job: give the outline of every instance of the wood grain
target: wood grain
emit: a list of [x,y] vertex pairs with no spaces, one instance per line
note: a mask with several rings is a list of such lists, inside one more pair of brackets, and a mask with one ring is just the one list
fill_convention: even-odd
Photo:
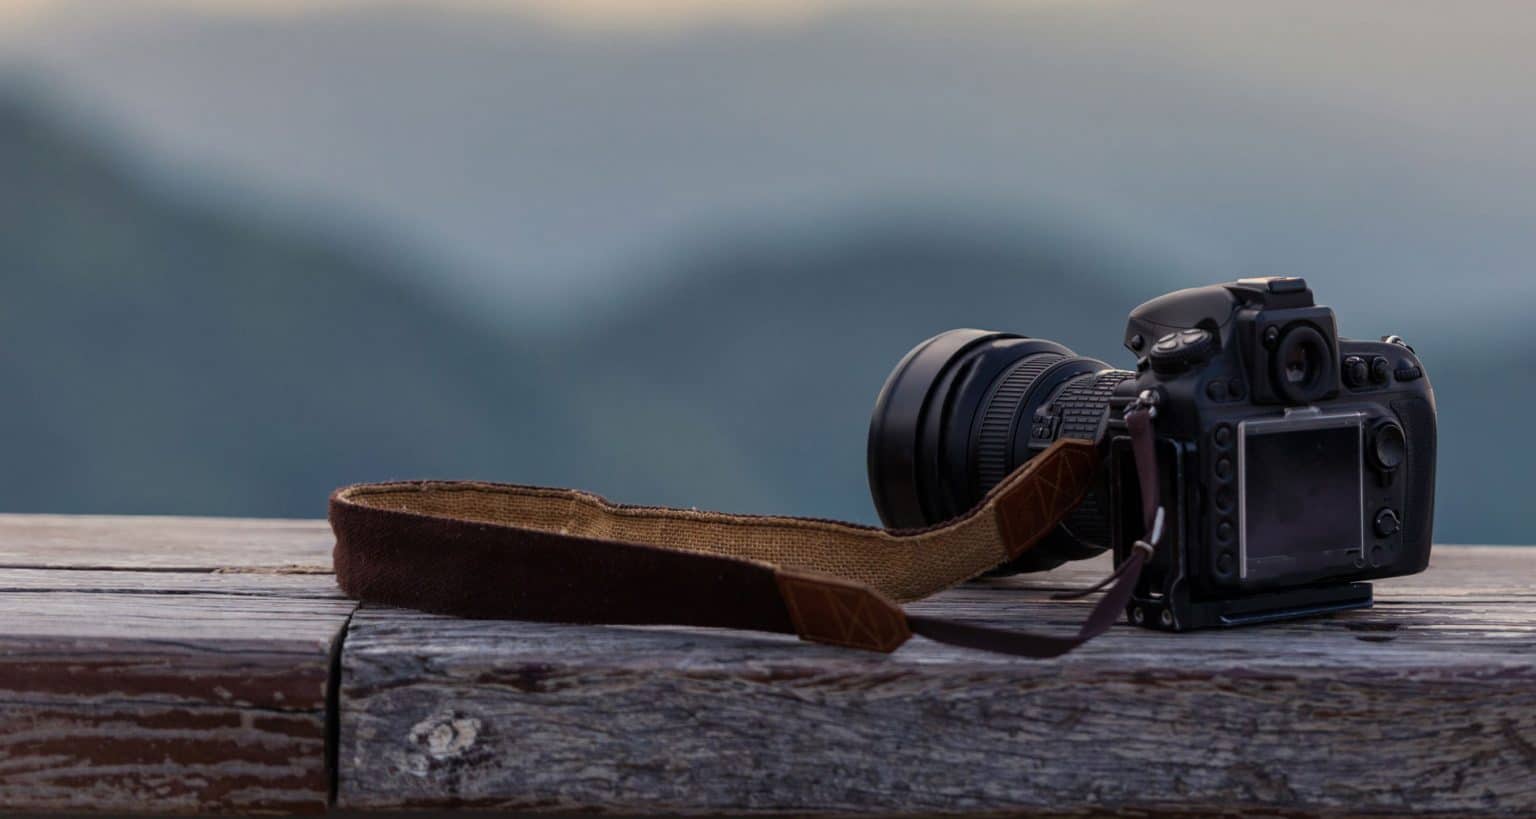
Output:
[[[1106,812],[1160,813],[1256,811],[1314,815],[1473,813],[1521,815],[1536,812],[1536,599],[1530,570],[1536,551],[1444,548],[1427,575],[1380,584],[1377,609],[1266,627],[1175,636],[1122,627],[1071,656],[1048,662],[1014,660],[917,640],[889,657],[803,644],[792,638],[690,629],[594,627],[464,621],[366,606],[353,618],[342,663],[339,805],[360,810],[462,807],[643,813],[786,812],[793,813]],[[1070,628],[1085,604],[1046,601],[1046,588],[1079,585],[1107,568],[1090,565],[1047,576],[972,584],[910,608],[1010,627]]]
[[332,777],[326,763],[332,656],[354,604],[340,596],[329,574],[293,573],[288,567],[314,558],[314,524],[232,521],[226,528],[208,520],[90,518],[72,527],[69,519],[7,516],[0,523],[0,551],[11,561],[64,566],[150,565],[154,571],[59,568],[0,568],[0,810],[96,813],[284,813],[325,811]]
[[[0,515],[0,810],[93,813],[276,813],[456,808],[625,813],[1262,813],[1294,815],[1536,814],[1536,550],[1441,546],[1425,575],[1378,584],[1375,610],[1245,630],[1168,635],[1122,627],[1077,653],[1049,663],[1013,660],[917,640],[889,657],[811,645],[782,636],[674,628],[589,627],[459,620],[372,607],[355,612],[327,573],[331,536],[322,522]],[[1049,592],[1096,581],[1108,567],[1092,560],[1045,575],[971,583],[911,609],[1008,627],[1071,628],[1087,604],[1049,601]]]

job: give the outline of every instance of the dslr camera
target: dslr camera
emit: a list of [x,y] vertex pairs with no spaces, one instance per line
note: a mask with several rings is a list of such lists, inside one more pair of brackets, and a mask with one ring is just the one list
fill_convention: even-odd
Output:
[[1147,534],[1124,411],[1134,401],[1155,402],[1157,480],[1166,518],[1157,550],[1138,581],[1126,614],[1137,625],[1174,631],[1255,623],[1370,606],[1371,579],[1416,573],[1426,568],[1431,547],[1436,449],[1436,412],[1432,388],[1415,351],[1395,335],[1374,342],[1340,338],[1333,310],[1316,302],[1304,279],[1277,276],[1178,291],[1149,301],[1131,312],[1122,342],[1136,357],[1135,371],[1118,370],[1046,339],[969,329],[947,331],[922,343],[901,359],[879,395],[870,426],[868,464],[871,491],[881,520],[892,529],[928,527],[967,511],[1003,478],[1058,439],[1069,437],[1099,441],[1105,464],[1087,498],[1055,530],[998,573],[1038,571],[1113,549],[1117,566]]

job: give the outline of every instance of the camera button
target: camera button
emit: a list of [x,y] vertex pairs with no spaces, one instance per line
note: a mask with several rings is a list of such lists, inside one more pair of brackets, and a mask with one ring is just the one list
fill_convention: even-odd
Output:
[[1384,384],[1388,382],[1392,375],[1391,366],[1385,358],[1379,357],[1373,357],[1370,363],[1371,380],[1375,383],[1380,384]]
[[1207,396],[1213,401],[1221,402],[1228,399],[1227,385],[1225,381],[1221,380],[1213,380],[1207,384]]
[[1397,381],[1409,381],[1418,379],[1422,377],[1423,373],[1419,366],[1411,366],[1399,367],[1393,373]]
[[1232,427],[1228,424],[1220,424],[1215,429],[1213,433],[1213,440],[1217,447],[1224,448],[1230,446],[1232,439]]
[[1216,535],[1218,542],[1225,544],[1231,542],[1234,532],[1233,525],[1228,521],[1221,521],[1216,528]]
[[1388,421],[1380,424],[1375,430],[1369,454],[1377,467],[1382,470],[1391,471],[1400,467],[1406,458],[1406,439],[1403,429],[1398,424]]
[[1352,387],[1359,387],[1365,385],[1369,376],[1369,369],[1364,359],[1359,356],[1347,356],[1343,362],[1343,372],[1346,384]]
[[1149,356],[1153,369],[1161,373],[1175,373],[1204,360],[1211,354],[1214,344],[1214,337],[1209,331],[1197,328],[1167,334],[1159,338]]
[[1218,479],[1225,481],[1231,478],[1232,472],[1232,463],[1229,458],[1223,457],[1218,459],[1215,465],[1215,473]]
[[1386,538],[1395,534],[1401,529],[1401,521],[1397,513],[1390,508],[1383,508],[1377,512],[1374,521],[1374,528],[1378,537]]

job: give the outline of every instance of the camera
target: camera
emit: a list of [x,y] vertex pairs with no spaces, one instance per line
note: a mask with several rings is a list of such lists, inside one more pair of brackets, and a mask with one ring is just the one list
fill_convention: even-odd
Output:
[[1127,615],[1137,625],[1174,631],[1262,622],[1370,606],[1372,579],[1416,573],[1426,568],[1431,548],[1436,447],[1436,409],[1431,385],[1414,350],[1394,335],[1373,342],[1340,338],[1333,310],[1316,302],[1304,279],[1272,276],[1183,290],[1148,301],[1130,313],[1122,343],[1136,358],[1135,371],[1119,370],[1048,340],[970,329],[947,331],[920,344],[901,360],[882,388],[871,421],[868,456],[870,486],[877,512],[887,527],[909,529],[935,525],[975,507],[990,488],[1061,437],[1098,441],[1104,464],[1082,504],[1020,558],[994,571],[1003,574],[1044,570],[1111,549],[1118,565],[1147,534],[1140,510],[1142,496],[1123,413],[1134,401],[1156,402],[1156,473],[1166,518],[1159,546],[1135,585]]

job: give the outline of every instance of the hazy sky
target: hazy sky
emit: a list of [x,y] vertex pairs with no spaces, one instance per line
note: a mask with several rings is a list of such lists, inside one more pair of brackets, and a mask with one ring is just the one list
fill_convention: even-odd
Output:
[[[502,10],[535,14],[561,24],[603,28],[673,28],[713,22],[757,23],[788,23],[802,21],[838,7],[874,3],[880,0],[438,0],[428,3],[418,1],[414,4],[475,11]],[[209,14],[251,17],[278,17],[411,4],[402,0],[159,0],[157,5]],[[78,6],[87,0],[0,0],[0,25],[21,26],[62,7]]]
[[1344,309],[1443,315],[1448,321],[1523,316],[1536,308],[1536,144],[1536,3],[1508,0],[1453,5],[1427,0],[1306,0],[1268,4],[1199,0],[1160,2],[775,2],[548,0],[414,4],[237,0],[160,3],[29,0],[28,23],[12,5],[13,52],[70,105],[184,182],[258,192],[296,220],[353,222],[425,255],[424,272],[496,310],[539,310],[633,285],[677,255],[724,237],[850,225],[892,209],[941,214],[994,230],[1037,218],[1181,263],[1159,273],[1178,280],[1283,272],[1308,274]]

